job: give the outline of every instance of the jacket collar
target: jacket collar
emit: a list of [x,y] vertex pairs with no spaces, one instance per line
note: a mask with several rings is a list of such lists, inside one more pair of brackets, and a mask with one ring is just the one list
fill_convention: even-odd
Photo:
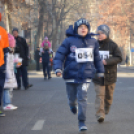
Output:
[[103,45],[108,44],[108,43],[110,40],[108,37],[107,39],[100,41],[98,41],[100,45]]
[[84,37],[80,35],[79,35],[74,31],[73,26],[74,25],[70,25],[68,29],[66,31],[66,36],[69,37],[71,36],[76,37],[83,39],[87,39],[91,38],[91,35],[95,35],[96,34],[91,34],[89,33]]

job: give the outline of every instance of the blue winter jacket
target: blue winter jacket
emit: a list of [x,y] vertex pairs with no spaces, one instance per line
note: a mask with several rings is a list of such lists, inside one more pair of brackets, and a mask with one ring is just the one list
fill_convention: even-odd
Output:
[[[92,39],[90,34],[83,38],[83,37],[79,35],[74,33],[73,26],[70,26],[68,30],[66,32],[67,37],[62,43],[58,50],[57,49],[56,55],[53,62],[54,70],[56,70],[56,72],[60,72],[60,70],[63,70],[63,77],[65,80],[74,80],[70,82],[79,83],[89,82],[87,80],[93,78],[96,72],[100,74],[100,76],[103,75],[104,71],[104,67],[102,62],[100,58],[99,51],[99,45],[96,39],[93,38]],[[93,48],[94,61],[92,62],[81,63],[77,63],[75,59],[75,48]],[[64,64],[64,70],[63,67],[63,62]],[[70,81],[66,81],[68,82]]]

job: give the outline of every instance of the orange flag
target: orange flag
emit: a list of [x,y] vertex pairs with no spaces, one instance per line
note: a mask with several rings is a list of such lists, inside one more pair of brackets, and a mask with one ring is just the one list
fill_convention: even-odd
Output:
[[8,34],[5,29],[0,26],[0,65],[1,67],[4,63],[4,54],[3,49],[7,47],[9,47]]
[[0,12],[0,22],[2,18],[2,17]]

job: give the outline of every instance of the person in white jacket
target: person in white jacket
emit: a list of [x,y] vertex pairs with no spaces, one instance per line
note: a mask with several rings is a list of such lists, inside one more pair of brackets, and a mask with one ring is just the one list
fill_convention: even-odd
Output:
[[19,107],[15,106],[12,104],[11,103],[12,94],[13,88],[16,88],[17,87],[17,83],[15,75],[15,65],[16,67],[19,61],[15,61],[13,53],[14,51],[15,44],[15,40],[13,36],[9,34],[8,33],[9,45],[9,53],[7,54],[7,58],[6,73],[6,77],[4,86],[3,101],[3,110],[14,110],[18,108]]

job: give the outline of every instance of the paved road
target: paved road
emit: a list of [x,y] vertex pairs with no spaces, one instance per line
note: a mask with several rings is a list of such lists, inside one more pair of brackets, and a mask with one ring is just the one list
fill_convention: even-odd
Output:
[[[78,129],[77,120],[77,115],[73,115],[70,111],[67,102],[67,100],[64,81],[60,78],[55,78],[55,77],[51,80],[43,81],[43,77],[41,72],[35,73],[37,72],[31,71],[29,77],[30,75],[30,82],[34,84],[34,87],[33,87],[27,91],[23,90],[19,91],[14,91],[14,96],[13,100],[14,104],[18,106],[18,110],[14,111],[6,112],[6,117],[0,118],[0,134],[79,134]],[[87,123],[88,131],[84,133],[79,133],[82,134],[134,134],[134,70],[124,69],[119,69],[118,76],[118,80],[114,94],[114,100],[112,108],[108,116],[107,115],[104,124],[100,124],[96,121],[94,103],[95,99],[95,94],[92,82],[90,88],[88,91],[88,98],[87,119]]]

